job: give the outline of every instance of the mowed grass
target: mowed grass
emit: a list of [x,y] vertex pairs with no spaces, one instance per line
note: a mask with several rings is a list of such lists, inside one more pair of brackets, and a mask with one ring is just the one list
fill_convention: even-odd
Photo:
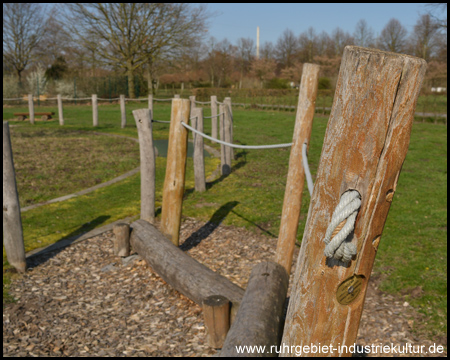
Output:
[[[382,278],[381,288],[385,291],[403,295],[410,304],[426,315],[427,322],[424,328],[417,329],[439,336],[446,335],[447,321],[447,144],[446,127],[442,125],[414,123],[410,146],[383,234],[373,272]],[[232,174],[226,177],[221,177],[209,184],[206,193],[193,192],[192,159],[188,161],[187,183],[182,215],[247,228],[273,237],[275,242],[278,234],[290,152],[288,148],[265,150],[236,150]],[[34,244],[38,241],[51,243],[61,238],[128,216],[139,216],[139,174],[122,182],[97,191],[91,194],[62,203],[48,206],[23,214],[25,244],[32,239]],[[287,112],[246,110],[234,107],[234,142],[244,144],[264,144],[287,143],[292,141],[295,114]],[[92,128],[92,116],[90,107],[65,106],[66,128],[137,136],[130,110],[144,106],[130,103],[127,107],[128,124],[126,129],[120,129],[120,113],[118,105],[105,105],[100,107],[100,127]],[[317,116],[314,120],[309,153],[309,163],[314,178],[316,174],[328,118]],[[303,233],[310,199],[305,184],[298,234],[299,243]],[[165,169],[165,159],[159,158],[157,164],[157,197],[160,202]],[[155,119],[166,120],[170,119],[170,105],[157,103],[155,107]],[[167,138],[168,124],[153,124],[155,138]],[[218,163],[216,159],[207,160],[207,172],[212,172]],[[211,127],[210,120],[205,120],[205,132],[209,134]],[[60,127],[56,122],[39,125],[50,128]],[[12,110],[4,108],[4,119]],[[209,109],[205,108],[205,116],[210,115]]]

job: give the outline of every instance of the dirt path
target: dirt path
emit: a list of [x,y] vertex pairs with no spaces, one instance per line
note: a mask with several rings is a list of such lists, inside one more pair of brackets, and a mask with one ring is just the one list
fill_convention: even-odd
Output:
[[[66,248],[33,258],[30,262],[31,269],[22,277],[12,282],[11,293],[18,301],[3,309],[3,356],[212,356],[218,351],[207,346],[201,308],[166,284],[136,255],[122,260],[112,254],[112,232],[107,232]],[[187,219],[182,225],[181,235],[182,247],[193,257],[244,288],[253,266],[261,261],[272,259],[276,245],[276,239],[253,233],[244,229],[199,222],[192,219]],[[382,293],[377,287],[377,278],[370,283],[357,341],[358,345],[401,345],[406,343],[429,346],[440,341],[416,336],[412,330],[424,320],[403,299]],[[420,354],[398,354],[397,356],[420,356]],[[295,259],[299,253],[296,248]]]

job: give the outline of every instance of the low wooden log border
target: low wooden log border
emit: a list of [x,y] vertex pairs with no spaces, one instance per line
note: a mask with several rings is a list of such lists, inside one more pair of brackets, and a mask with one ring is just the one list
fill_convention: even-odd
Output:
[[218,274],[189,256],[173,243],[151,224],[143,220],[138,220],[131,224],[131,233],[130,242],[132,247],[152,268],[160,277],[175,289],[193,301],[202,306],[203,300],[212,295],[221,295],[230,300],[232,304],[230,317],[232,322],[244,295],[244,290],[226,278]]
[[[270,351],[271,346],[279,346],[281,338],[282,322],[283,314],[288,287],[289,277],[284,267],[274,262],[263,262],[253,267],[245,293],[234,321],[229,331],[219,357],[275,356]],[[265,346],[267,353],[249,353],[247,352],[237,353],[237,346]]]

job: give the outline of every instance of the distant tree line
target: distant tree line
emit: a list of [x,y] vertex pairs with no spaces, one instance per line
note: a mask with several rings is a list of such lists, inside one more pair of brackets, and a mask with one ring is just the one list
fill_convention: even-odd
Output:
[[344,47],[348,45],[354,45],[413,55],[423,58],[428,62],[427,86],[447,86],[447,3],[427,4],[427,11],[419,16],[411,33],[396,19],[392,17],[378,36],[364,19],[359,20],[352,34],[338,28],[329,33],[323,31],[319,33],[311,27],[299,35],[287,28],[274,43],[266,42],[261,45],[258,59],[254,40],[249,38],[240,38],[234,45],[226,39],[206,38],[208,22],[212,15],[208,13],[205,7],[182,3],[72,3],[57,5],[51,8],[38,3],[3,3],[3,76],[15,76],[20,83],[23,77],[39,68],[44,70],[47,81],[61,81],[75,77],[126,76],[130,97],[134,97],[136,77],[146,81],[149,92],[165,87],[188,87],[287,88],[300,82],[303,63],[307,62],[321,64],[321,88],[332,88],[337,76]]

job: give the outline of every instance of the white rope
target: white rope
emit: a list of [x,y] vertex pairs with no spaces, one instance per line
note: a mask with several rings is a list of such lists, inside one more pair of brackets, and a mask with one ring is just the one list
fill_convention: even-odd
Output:
[[205,102],[195,101],[196,104],[202,104],[206,105],[207,104],[211,104],[211,101],[207,102]]
[[157,99],[155,98],[152,100],[157,101],[172,101],[172,99]]
[[126,101],[148,101],[148,98],[141,99],[137,99],[125,98]]
[[[106,101],[113,101],[120,100],[120,98],[113,98],[109,99],[103,98],[97,98],[97,100]],[[128,100],[130,99],[125,99]]]
[[220,105],[224,105],[225,104],[218,101],[215,102]]
[[312,196],[313,188],[313,182],[308,163],[307,154],[307,144],[306,141],[303,145],[302,152],[302,159],[304,171],[306,177],[308,188],[310,195],[311,196]]
[[170,121],[155,120],[152,120],[152,122],[161,123],[170,123]]
[[[348,241],[346,241],[348,236],[354,229],[355,222],[358,211],[361,205],[361,197],[358,191],[354,190],[350,190],[343,194],[334,212],[330,223],[327,229],[324,240],[326,246],[323,254],[328,258],[334,258],[346,262],[350,261],[353,256],[356,255],[356,245]],[[346,219],[347,219],[345,224],[341,230],[331,239],[333,233],[340,223],[344,221]]]
[[203,117],[206,119],[210,119],[213,118],[218,117],[225,114],[226,113],[220,113],[220,114],[213,116],[207,116]]
[[243,149],[268,149],[277,148],[288,147],[292,146],[292,143],[286,144],[261,145],[256,146],[242,145],[238,145],[222,141],[209,136],[195,129],[188,125],[183,122],[180,123],[186,128],[197,134],[214,142],[228,146],[232,148]]
[[3,101],[17,101],[19,100],[28,101],[22,98],[3,98]]

